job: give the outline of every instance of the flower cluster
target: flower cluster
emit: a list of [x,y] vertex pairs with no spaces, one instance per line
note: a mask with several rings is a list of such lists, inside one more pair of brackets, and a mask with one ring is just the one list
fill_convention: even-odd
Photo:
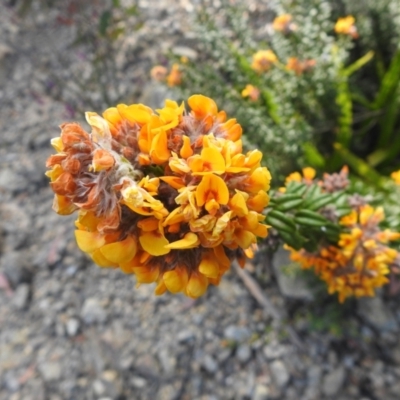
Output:
[[242,90],[241,94],[243,98],[247,98],[247,97],[252,101],[254,102],[258,100],[260,96],[260,90],[256,87],[250,84],[249,84]]
[[258,50],[253,56],[252,65],[251,63],[251,68],[258,73],[262,73],[268,71],[272,66],[274,64],[278,62],[277,56],[275,54],[272,50]]
[[295,57],[290,57],[287,62],[286,66],[287,70],[293,71],[296,75],[300,75],[313,69],[313,68],[316,64],[316,61],[311,59],[302,61]]
[[303,249],[299,251],[286,247],[291,251],[291,260],[299,262],[303,269],[313,268],[317,275],[327,283],[329,294],[338,293],[339,301],[343,302],[347,297],[354,296],[358,297],[375,295],[374,289],[382,286],[388,282],[387,276],[390,271],[390,266],[395,260],[398,255],[397,251],[387,246],[388,241],[400,239],[400,233],[393,232],[389,229],[381,230],[379,224],[384,218],[384,210],[380,207],[375,209],[367,204],[359,207],[340,220],[340,224],[345,228],[346,232],[341,234],[337,245],[321,246],[317,252],[310,253]]
[[292,22],[292,15],[288,14],[284,14],[277,16],[274,20],[272,26],[275,31],[282,32],[286,34],[287,34],[296,30],[297,30],[297,26],[296,24]]
[[241,127],[234,118],[228,120],[225,111],[219,111],[214,101],[201,95],[193,95],[187,100],[192,111],[186,112],[183,105],[167,99],[165,107],[156,111],[141,104],[121,105],[107,109],[102,116],[92,112],[86,112],[86,118],[93,131],[89,134],[78,123],[66,123],[61,126],[61,135],[51,141],[57,153],[47,160],[49,183],[55,193],[53,209],[64,216],[78,210],[75,235],[79,248],[90,256],[101,267],[119,268],[126,273],[135,274],[138,283],[156,283],[156,293],[161,294],[168,290],[173,293],[182,292],[193,298],[201,296],[210,284],[218,284],[222,276],[230,267],[231,261],[237,259],[242,266],[246,256],[251,257],[258,237],[267,237],[267,226],[261,223],[264,217],[261,213],[269,201],[268,192],[271,177],[268,169],[260,165],[262,154],[257,150],[242,154]]
[[355,25],[355,18],[352,16],[345,16],[347,17],[339,18],[335,25],[334,29],[336,33],[344,35],[348,35],[352,37],[353,39],[357,39],[359,37],[356,26]]
[[[180,85],[182,82],[182,71],[180,65],[174,62],[169,72],[166,67],[159,65],[154,66],[151,70],[150,73],[151,78],[159,82],[165,82],[171,87]],[[182,60],[183,62],[186,60]]]

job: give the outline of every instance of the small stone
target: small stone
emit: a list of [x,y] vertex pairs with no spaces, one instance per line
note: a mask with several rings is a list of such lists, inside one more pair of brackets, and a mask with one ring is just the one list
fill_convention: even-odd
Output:
[[167,374],[171,374],[175,369],[177,362],[175,357],[171,356],[168,350],[164,348],[157,353],[159,361],[161,365],[163,371]]
[[45,382],[49,382],[59,380],[61,376],[61,367],[60,363],[53,361],[49,361],[43,363],[39,365],[39,369],[43,378]]
[[284,388],[282,387],[286,386],[289,381],[290,377],[290,375],[284,363],[280,360],[274,360],[270,365],[271,372],[273,377],[276,384],[279,388]]
[[184,330],[180,332],[179,332],[177,336],[177,339],[179,343],[183,343],[188,342],[194,339],[195,339],[195,335],[193,331],[191,330]]
[[99,396],[103,395],[105,392],[106,388],[104,384],[100,379],[96,379],[93,383],[92,385],[94,393]]
[[331,396],[335,395],[339,392],[343,385],[345,378],[345,368],[341,365],[330,372],[326,375],[325,375],[323,380],[322,389],[323,393],[327,396]]
[[30,293],[30,288],[28,284],[20,284],[17,288],[14,294],[13,301],[13,303],[16,309],[21,310],[25,309],[28,304],[29,297]]
[[319,387],[322,376],[322,368],[317,365],[313,365],[307,370],[308,386],[313,387]]
[[217,361],[211,356],[212,355],[206,354],[203,359],[201,363],[202,367],[209,373],[211,374],[215,373],[218,369],[218,365]]
[[144,388],[147,384],[147,382],[144,378],[136,376],[137,377],[132,377],[130,381],[131,381],[132,386],[138,389]]
[[294,262],[290,260],[289,252],[283,248],[279,248],[277,252],[274,254],[273,265],[281,293],[288,298],[306,300],[313,300],[313,295],[304,279],[301,278],[297,272],[300,268]]
[[268,400],[270,393],[270,389],[266,386],[261,384],[257,384],[254,389],[251,399],[254,400]]
[[82,317],[86,324],[90,324],[98,322],[99,323],[104,323],[107,317],[106,313],[104,309],[100,303],[96,298],[89,298],[85,300],[85,301],[81,311]]
[[263,348],[263,352],[265,356],[268,361],[280,358],[286,354],[287,352],[287,348],[283,345],[279,344],[279,343],[274,341],[268,344]]
[[249,329],[245,327],[238,326],[232,325],[230,325],[224,329],[224,337],[229,340],[232,340],[236,342],[243,342],[247,340],[251,337],[251,333]]
[[249,361],[252,355],[250,346],[247,344],[243,344],[239,345],[236,351],[236,357],[241,363],[245,363]]
[[366,321],[374,327],[382,332],[397,332],[399,328],[398,324],[394,316],[391,312],[388,307],[386,307],[381,297],[377,296],[372,298],[363,298],[358,300],[358,310],[364,320]]
[[68,320],[66,324],[66,329],[68,336],[72,337],[77,335],[76,334],[78,333],[80,324],[78,319],[72,318]]

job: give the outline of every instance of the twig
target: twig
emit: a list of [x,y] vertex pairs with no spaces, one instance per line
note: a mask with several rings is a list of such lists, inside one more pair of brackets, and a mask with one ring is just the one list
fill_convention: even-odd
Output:
[[268,298],[259,285],[247,272],[239,267],[237,263],[233,263],[233,267],[238,275],[242,280],[244,284],[251,294],[270,316],[276,321],[278,325],[283,327],[287,332],[292,342],[299,350],[303,350],[304,346],[301,340],[293,328],[289,325],[284,323],[282,315],[280,313]]

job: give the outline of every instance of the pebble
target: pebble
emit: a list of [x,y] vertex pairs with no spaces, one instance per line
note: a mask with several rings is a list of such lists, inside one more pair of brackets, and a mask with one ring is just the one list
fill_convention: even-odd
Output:
[[247,340],[251,337],[251,333],[249,329],[245,327],[238,326],[232,325],[230,325],[224,329],[224,337],[229,340],[232,340],[236,342],[243,342]]
[[211,356],[212,355],[206,354],[202,360],[201,364],[202,366],[208,373],[213,374],[218,371],[218,365],[217,361]]
[[77,334],[79,330],[80,324],[79,320],[75,318],[72,318],[68,320],[66,324],[66,329],[68,336],[72,337],[77,335],[75,334]]
[[330,372],[324,376],[322,385],[322,389],[323,393],[327,396],[333,396],[338,394],[344,383],[345,377],[345,368],[341,365],[335,369]]
[[59,380],[61,376],[61,365],[59,362],[51,361],[47,361],[40,364],[39,365],[39,370],[45,382],[51,382]]
[[82,308],[81,313],[83,319],[86,324],[100,323],[104,323],[107,319],[107,315],[104,309],[97,298],[87,298],[84,303]]
[[261,384],[257,384],[254,389],[251,399],[252,400],[268,400],[270,397],[270,389],[266,386]]
[[288,384],[290,377],[290,375],[284,363],[280,360],[276,360],[272,362],[271,361],[270,367],[272,375],[276,384],[279,388],[283,388],[284,387]]
[[239,345],[236,351],[236,357],[241,363],[245,363],[249,361],[251,357],[252,354],[251,349],[249,345],[244,343],[244,344]]
[[28,304],[29,297],[30,293],[30,288],[28,284],[19,284],[14,294],[13,299],[13,303],[15,307],[17,310],[21,310],[25,309]]

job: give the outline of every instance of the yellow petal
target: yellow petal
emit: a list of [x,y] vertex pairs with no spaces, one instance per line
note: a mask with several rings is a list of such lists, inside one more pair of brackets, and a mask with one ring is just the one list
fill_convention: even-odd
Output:
[[161,279],[160,279],[155,289],[155,294],[157,295],[161,295],[165,293],[167,289],[167,288],[163,280]]
[[152,161],[156,164],[161,164],[169,160],[171,153],[167,146],[168,142],[167,135],[166,131],[162,131],[156,135],[152,141],[150,150],[150,154]]
[[185,235],[182,239],[171,243],[166,245],[165,248],[168,249],[187,249],[196,247],[200,244],[200,240],[196,234],[192,232],[189,232],[185,234]]
[[183,145],[181,149],[180,150],[180,156],[185,159],[193,155],[193,150],[191,147],[190,139],[188,136],[184,135],[182,137],[183,141]]
[[134,123],[136,122],[140,124],[144,124],[150,121],[151,117],[151,109],[141,104],[135,104],[128,106],[124,104],[118,104],[117,107],[118,111],[122,118]]
[[90,232],[82,230],[75,230],[75,237],[79,248],[84,252],[88,253],[92,253],[99,248],[105,244],[105,237],[97,232]]
[[208,278],[203,275],[197,272],[192,272],[192,273],[190,277],[185,291],[188,296],[193,298],[197,298],[203,295],[207,289],[208,285]]
[[240,193],[236,193],[231,199],[229,203],[231,209],[236,215],[240,217],[244,216],[248,214],[248,210],[244,196]]
[[201,207],[207,202],[213,199],[217,201],[220,204],[227,204],[229,200],[229,192],[227,187],[223,179],[213,174],[209,174],[204,176],[199,184],[196,189],[196,199],[197,205]]
[[132,268],[134,273],[135,273],[136,279],[138,283],[150,283],[154,282],[158,279],[159,275],[159,268],[156,266],[144,266],[142,267],[134,267]]
[[116,267],[119,265],[111,262],[111,261],[104,257],[104,256],[100,250],[101,249],[96,249],[91,255],[92,258],[95,263],[101,267],[109,268],[112,267]]
[[188,282],[188,274],[186,268],[182,267],[178,267],[173,270],[165,272],[163,278],[164,283],[168,290],[172,293],[176,293],[180,292],[184,290]]
[[159,256],[167,254],[170,252],[170,249],[166,247],[169,243],[163,234],[156,232],[147,232],[139,237],[139,241],[142,247],[145,251],[151,255],[155,256]]
[[137,246],[135,238],[129,235],[127,238],[121,241],[108,244],[101,247],[100,250],[104,257],[105,257],[113,263],[119,264],[120,263],[125,263],[131,260],[135,255],[137,250]]
[[217,278],[219,275],[219,265],[216,259],[215,258],[212,254],[206,254],[201,261],[199,265],[199,272],[209,278]]

